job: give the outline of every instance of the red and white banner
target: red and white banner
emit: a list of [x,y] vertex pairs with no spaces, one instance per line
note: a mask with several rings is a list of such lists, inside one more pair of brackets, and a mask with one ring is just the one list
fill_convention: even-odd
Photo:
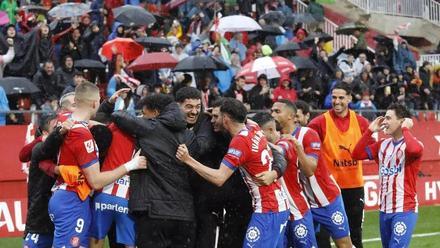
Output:
[[[26,174],[23,173],[21,164],[18,159],[18,155],[26,140],[27,126],[5,126],[0,128],[0,136],[2,140],[0,143],[0,212],[0,237],[18,237],[22,236],[25,225],[26,212],[27,206],[27,191]],[[440,204],[440,162],[440,122],[436,121],[426,121],[421,122],[416,122],[412,130],[413,134],[424,143],[424,152],[419,179],[417,183],[418,191],[418,197],[420,205],[425,205]],[[373,162],[366,162],[364,166],[365,188],[365,197],[366,209],[373,210],[378,208],[378,166]]]

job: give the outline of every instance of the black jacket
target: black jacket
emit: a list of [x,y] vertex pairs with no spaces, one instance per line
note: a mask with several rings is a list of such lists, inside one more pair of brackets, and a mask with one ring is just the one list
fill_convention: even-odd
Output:
[[28,193],[28,206],[25,231],[25,234],[29,233],[44,234],[52,234],[54,229],[53,224],[49,217],[48,210],[47,212],[49,200],[52,194],[51,189],[55,182],[55,179],[45,174],[39,167],[39,162],[43,160],[56,158],[56,154],[60,145],[61,145],[63,138],[59,133],[59,127],[57,130],[51,133],[44,142],[40,142],[33,148],[29,170]]
[[133,212],[147,212],[150,218],[168,219],[190,221],[194,221],[194,208],[192,191],[190,186],[189,177],[189,168],[177,160],[175,155],[179,144],[186,143],[191,154],[198,149],[193,132],[186,129],[186,122],[177,103],[170,103],[157,118],[149,119],[134,117],[125,112],[116,112],[112,114],[112,121],[122,130],[127,133],[135,136],[138,143],[142,150],[141,154],[147,157],[147,170],[132,171],[130,174],[130,190],[129,209]]

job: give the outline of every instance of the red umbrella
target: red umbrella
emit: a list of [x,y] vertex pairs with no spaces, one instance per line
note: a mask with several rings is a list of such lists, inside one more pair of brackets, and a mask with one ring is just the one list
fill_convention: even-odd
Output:
[[134,41],[133,39],[129,38],[117,38],[112,40],[105,43],[102,47],[101,54],[107,58],[109,60],[111,60],[113,55],[113,47],[116,51],[116,53],[121,53],[125,61],[131,61],[135,59],[140,56],[143,52],[144,49],[143,46]]
[[155,52],[151,53],[145,53],[143,54],[130,64],[127,69],[134,71],[157,70],[157,69],[166,68],[173,68],[177,65],[178,61],[170,54],[165,52]]
[[243,66],[241,70],[237,73],[236,77],[243,76],[246,78],[246,82],[251,83],[257,83],[257,77],[262,74],[266,74],[268,79],[277,78],[281,77],[283,75],[287,75],[296,70],[296,68],[294,64],[286,58],[278,56],[272,57],[262,57],[250,62]]

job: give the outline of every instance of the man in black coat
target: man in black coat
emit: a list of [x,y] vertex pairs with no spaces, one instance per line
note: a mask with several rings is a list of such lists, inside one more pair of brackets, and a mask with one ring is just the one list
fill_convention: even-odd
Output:
[[36,105],[41,106],[48,99],[53,97],[58,98],[63,89],[64,88],[57,84],[59,83],[55,74],[55,67],[53,61],[46,61],[43,65],[43,69],[36,73],[33,78],[33,82],[41,91],[36,98]]
[[136,228],[136,247],[193,247],[195,232],[195,221],[193,197],[189,179],[189,170],[174,157],[180,143],[186,143],[192,153],[198,149],[193,133],[186,129],[187,124],[178,106],[169,95],[153,94],[140,100],[144,117],[135,117],[126,112],[117,112],[112,114],[112,121],[123,131],[134,136],[148,162],[148,169],[130,173],[129,209],[134,216]]

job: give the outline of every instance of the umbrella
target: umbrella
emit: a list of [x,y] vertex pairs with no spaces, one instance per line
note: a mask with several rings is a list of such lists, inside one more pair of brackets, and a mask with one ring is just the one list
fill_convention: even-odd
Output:
[[317,69],[317,67],[313,61],[311,59],[298,56],[293,57],[289,58],[295,65],[297,69]]
[[229,32],[237,32],[250,31],[261,30],[261,26],[253,19],[249,17],[241,15],[230,15],[232,16],[227,16],[219,19],[218,24],[214,24],[211,29],[210,31],[214,31],[222,33]]
[[361,32],[365,32],[368,31],[368,27],[362,24],[351,22],[347,23],[346,23],[340,26],[336,29],[336,34],[341,35],[351,35],[357,30]]
[[56,18],[61,18],[61,19],[81,16],[91,11],[90,9],[90,5],[89,4],[79,3],[65,3],[58,5],[51,9],[48,13],[51,17]]
[[143,8],[139,6],[128,5],[124,5],[124,6],[113,9],[114,16],[116,20],[128,26],[147,26],[156,22],[156,20],[154,16],[149,12]]
[[262,30],[258,31],[267,35],[280,35],[284,34],[284,33],[279,26],[267,25],[262,25]]
[[271,23],[276,23],[281,24],[285,23],[286,19],[286,18],[282,11],[270,11],[267,13],[262,15],[260,18],[264,19],[266,22]]
[[7,95],[18,94],[31,94],[36,93],[40,91],[29,79],[22,77],[6,77],[1,79],[0,80],[0,85],[4,90]]
[[178,61],[170,54],[165,52],[155,52],[153,53],[145,53],[143,54],[134,61],[128,66],[128,69],[134,71],[134,72],[139,71],[151,70],[155,70],[163,68],[173,68],[177,65]]
[[307,36],[302,42],[305,44],[309,44],[314,42],[315,38],[318,38],[320,42],[321,41],[328,42],[333,40],[333,37],[326,33],[321,32],[319,33],[312,33]]
[[318,22],[310,13],[301,13],[294,16],[294,21],[295,23],[299,23],[310,24]]
[[106,67],[101,61],[89,59],[79,59],[81,60],[76,60],[74,64],[74,67],[81,70],[84,69],[91,69],[104,70]]
[[45,7],[36,5],[23,5],[25,6],[21,6],[20,9],[24,10],[26,12],[33,12],[44,13],[44,14],[48,12],[48,11]]
[[391,44],[392,46],[393,42],[393,39],[389,37],[384,35],[379,34],[373,37],[373,38],[376,42],[381,43],[387,45]]
[[125,61],[130,61],[135,59],[138,57],[142,54],[144,49],[143,46],[135,42],[133,39],[129,38],[116,38],[103,44],[102,48],[101,53],[104,56],[109,60],[113,59],[112,58],[113,54],[112,48],[114,47],[119,54],[120,52],[123,56]]
[[283,44],[279,46],[275,49],[275,52],[294,51],[302,50],[302,49],[298,43],[293,42],[289,42],[284,44]]
[[145,47],[153,47],[158,48],[169,47],[173,45],[167,40],[168,39],[153,37],[148,37],[144,36],[144,37],[137,38],[136,41],[137,42]]
[[199,56],[195,55],[197,56],[190,56],[182,60],[178,63],[174,69],[174,71],[189,72],[195,71],[216,70],[227,70],[228,68],[229,67],[222,62],[214,57],[208,56]]
[[0,25],[4,25],[9,23],[10,21],[7,13],[3,11],[0,11]]
[[258,58],[250,62],[243,66],[241,70],[237,73],[237,77],[242,76],[246,77],[246,82],[255,83],[259,75],[264,74],[270,79],[274,78],[278,78],[282,75],[287,75],[292,72],[296,71],[296,66],[292,62],[287,59],[283,57],[278,56],[270,57],[269,56]]

